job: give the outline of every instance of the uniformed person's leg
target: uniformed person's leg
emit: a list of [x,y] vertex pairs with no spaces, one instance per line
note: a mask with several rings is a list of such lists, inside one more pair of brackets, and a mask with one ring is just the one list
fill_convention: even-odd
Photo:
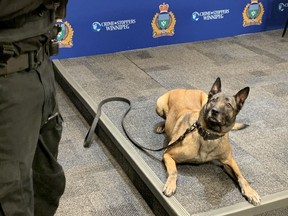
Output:
[[15,73],[5,76],[0,76],[0,209],[0,215],[11,215],[28,216],[33,215],[34,205],[33,197],[32,174],[32,163],[38,139],[42,116],[42,112],[44,93],[39,77],[35,70],[26,71]]
[[58,147],[62,131],[62,120],[57,107],[55,96],[54,75],[52,66],[47,57],[46,56],[44,61],[37,71],[38,71],[44,88],[45,96],[45,103],[43,109],[43,120],[47,122],[42,126],[33,163],[33,180],[34,182],[35,216],[53,216],[59,204],[59,200],[64,191],[65,185],[65,176],[62,167],[57,163]]

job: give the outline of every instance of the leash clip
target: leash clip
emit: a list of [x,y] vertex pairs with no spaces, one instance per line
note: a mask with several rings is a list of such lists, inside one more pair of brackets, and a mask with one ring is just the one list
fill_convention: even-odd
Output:
[[197,122],[195,122],[188,128],[187,128],[185,132],[181,137],[184,136],[186,136],[186,134],[194,131],[197,127]]

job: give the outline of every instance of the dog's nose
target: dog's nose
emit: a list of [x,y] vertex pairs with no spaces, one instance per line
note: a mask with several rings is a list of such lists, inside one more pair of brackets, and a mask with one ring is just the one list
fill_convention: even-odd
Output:
[[214,116],[218,114],[219,114],[219,110],[218,110],[215,108],[214,108],[210,111],[212,111],[212,115],[214,115]]

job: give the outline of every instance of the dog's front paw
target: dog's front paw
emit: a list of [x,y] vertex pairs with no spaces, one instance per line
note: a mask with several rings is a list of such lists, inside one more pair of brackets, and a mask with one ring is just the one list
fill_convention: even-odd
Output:
[[244,190],[242,190],[242,194],[247,198],[248,202],[255,206],[257,206],[261,204],[261,199],[257,192],[253,189],[250,187],[249,187]]
[[167,196],[168,197],[173,196],[171,195],[175,194],[176,190],[176,181],[167,180],[166,184],[164,186],[163,190],[163,194]]

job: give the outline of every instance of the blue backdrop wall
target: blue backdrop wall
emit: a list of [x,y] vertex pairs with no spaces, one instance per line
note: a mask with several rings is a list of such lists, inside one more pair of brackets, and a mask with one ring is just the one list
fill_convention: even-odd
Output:
[[57,38],[58,42],[61,48],[60,53],[56,58],[65,58],[110,53],[127,50],[158,46],[172,44],[204,40],[263,31],[276,29],[283,27],[288,16],[288,0],[180,0],[166,0],[165,2],[157,0],[108,0],[102,1],[87,0],[83,1],[69,1],[67,17],[63,20],[58,20],[58,23],[63,27]]

